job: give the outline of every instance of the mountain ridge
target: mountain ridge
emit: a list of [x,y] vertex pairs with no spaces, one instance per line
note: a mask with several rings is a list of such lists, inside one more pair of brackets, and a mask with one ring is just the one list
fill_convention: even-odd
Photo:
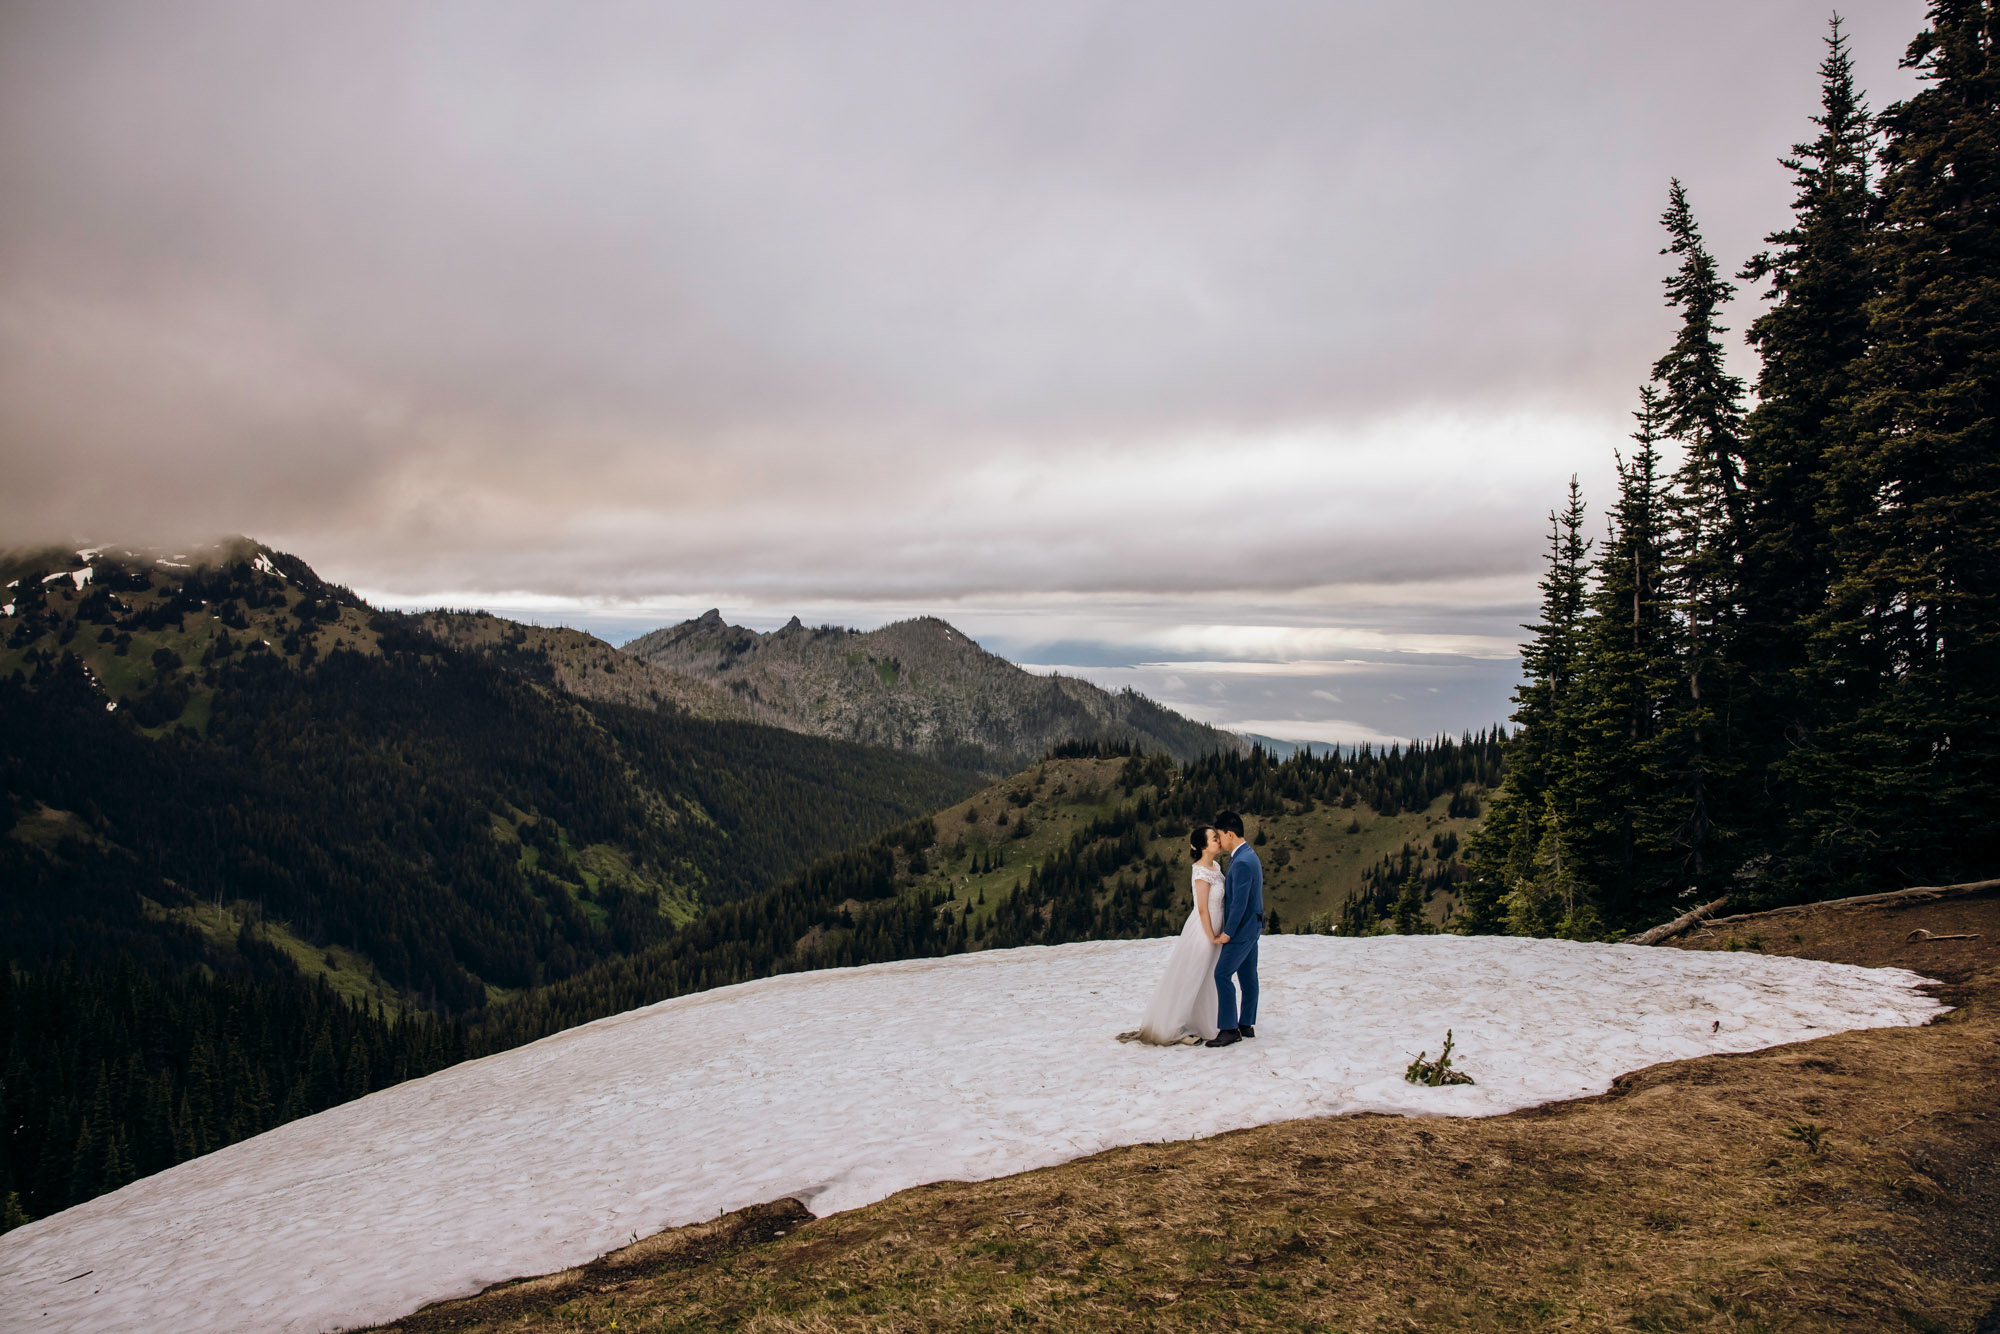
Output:
[[811,734],[913,751],[955,765],[995,774],[1019,769],[1064,741],[1093,741],[1135,745],[1186,761],[1216,751],[1241,752],[1247,744],[1230,732],[1193,721],[1132,690],[1112,692],[1076,677],[1034,674],[984,648],[940,617],[920,616],[864,632],[830,625],[808,628],[795,616],[778,630],[762,633],[724,621],[717,608],[698,617],[641,635],[623,645],[621,651],[660,668],[722,688],[781,725]]

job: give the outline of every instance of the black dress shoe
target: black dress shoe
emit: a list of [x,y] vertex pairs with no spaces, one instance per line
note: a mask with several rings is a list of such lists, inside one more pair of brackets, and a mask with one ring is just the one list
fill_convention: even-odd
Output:
[[1204,1045],[1211,1048],[1219,1048],[1234,1044],[1241,1040],[1241,1035],[1237,1029],[1219,1030],[1217,1037],[1207,1041]]
[[1256,1037],[1255,1033],[1254,1026],[1244,1022],[1237,1031],[1242,1038],[1248,1039]]

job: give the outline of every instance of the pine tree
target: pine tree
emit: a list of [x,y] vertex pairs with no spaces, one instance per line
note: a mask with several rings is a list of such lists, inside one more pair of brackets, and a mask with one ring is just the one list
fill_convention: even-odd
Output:
[[1882,228],[1874,249],[1879,291],[1868,306],[1870,346],[1857,369],[1855,446],[1839,471],[1840,506],[1830,516],[1833,575],[1827,606],[1812,627],[1810,679],[1830,714],[1811,752],[1795,761],[1807,804],[1798,822],[1818,889],[1991,875],[2000,860],[2000,610],[2000,7],[1991,0],[1934,0],[1903,61],[1927,86],[1883,115]]
[[1567,737],[1582,631],[1590,541],[1581,536],[1585,507],[1576,478],[1572,475],[1565,509],[1550,514],[1550,535],[1539,620],[1523,627],[1531,636],[1523,650],[1523,682],[1515,693],[1517,731],[1509,748],[1506,781],[1490,803],[1486,825],[1468,858],[1474,872],[1463,899],[1470,930],[1499,930],[1504,922],[1523,932],[1551,925],[1537,865],[1552,795],[1559,786],[1569,746]]
[[1642,386],[1632,456],[1617,458],[1619,492],[1598,550],[1569,732],[1571,745],[1563,803],[1569,814],[1569,873],[1597,888],[1597,907],[1610,921],[1622,923],[1648,916],[1675,885],[1665,834],[1656,821],[1661,806],[1655,750],[1663,717],[1672,700],[1678,675],[1666,592],[1666,496],[1660,451],[1663,410],[1657,390]]
[[9,1190],[0,1205],[0,1234],[34,1221],[26,1210],[18,1192]]
[[1671,349],[1653,366],[1665,434],[1683,447],[1668,495],[1670,568],[1667,591],[1673,605],[1681,690],[1662,723],[1656,754],[1672,841],[1682,852],[1681,878],[1690,891],[1709,888],[1730,869],[1725,862],[1734,829],[1720,823],[1736,794],[1730,790],[1741,769],[1734,705],[1737,612],[1742,598],[1739,558],[1744,532],[1742,383],[1724,365],[1719,312],[1734,292],[1707,250],[1680,182],[1674,179],[1663,220],[1670,242],[1660,253],[1680,256],[1680,267],[1664,281],[1668,304],[1681,312],[1682,323]]
[[1832,486],[1836,463],[1853,453],[1852,408],[1856,367],[1869,342],[1867,304],[1874,290],[1875,201],[1871,181],[1871,117],[1856,87],[1841,20],[1834,16],[1826,42],[1817,136],[1781,162],[1795,178],[1792,225],[1765,238],[1773,248],[1753,258],[1740,276],[1768,282],[1769,310],[1750,324],[1746,340],[1761,353],[1757,406],[1746,422],[1744,485],[1748,498],[1743,556],[1744,614],[1737,639],[1745,686],[1760,702],[1745,720],[1752,779],[1745,792],[1748,822],[1770,833],[1744,852],[1767,860],[1778,852],[1787,811],[1796,805],[1785,760],[1791,749],[1809,744],[1817,729],[1816,702],[1820,697],[1805,674],[1808,623],[1824,610],[1830,576],[1826,515],[1849,508]]

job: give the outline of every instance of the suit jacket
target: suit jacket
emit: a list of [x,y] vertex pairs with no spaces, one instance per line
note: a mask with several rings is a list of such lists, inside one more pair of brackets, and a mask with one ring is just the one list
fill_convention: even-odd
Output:
[[1264,907],[1262,891],[1263,875],[1260,861],[1251,845],[1246,841],[1232,854],[1226,875],[1222,925],[1219,933],[1235,941],[1253,937],[1260,933]]

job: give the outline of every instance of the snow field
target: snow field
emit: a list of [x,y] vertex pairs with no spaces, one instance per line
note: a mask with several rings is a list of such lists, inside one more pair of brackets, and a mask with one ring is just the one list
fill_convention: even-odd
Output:
[[[1489,1115],[1606,1090],[1615,1075],[1663,1061],[1754,1049],[1856,1028],[1921,1024],[1941,1010],[1915,974],[1782,958],[1498,938],[1293,936],[1264,940],[1259,1038],[1224,1050],[1118,1044],[1114,1034],[1134,1025],[1173,942],[1147,939],[1001,951],[773,978],[663,1002],[371,1095],[190,1162],[0,1238],[0,1327],[12,1331],[328,1331],[391,1320],[425,1303],[582,1262],[639,1236],[789,1194],[820,1214],[861,1206],[925,1181],[995,1178],[1138,1142],[1187,1139],[1289,1118],[1346,1113]],[[1431,1089],[1404,1084],[1401,1071],[1421,1048],[1435,1053],[1448,1026],[1474,1086]]]

